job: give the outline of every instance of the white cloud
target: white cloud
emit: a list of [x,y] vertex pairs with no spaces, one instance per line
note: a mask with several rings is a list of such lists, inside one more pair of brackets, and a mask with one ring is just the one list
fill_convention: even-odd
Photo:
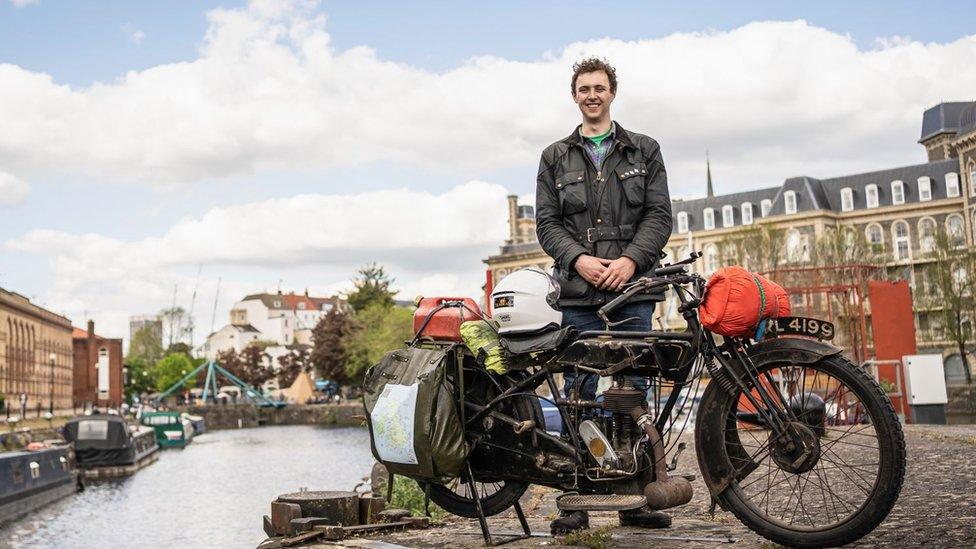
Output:
[[0,206],[13,206],[22,203],[26,198],[30,192],[30,187],[28,183],[10,174],[0,170]]
[[127,22],[120,28],[130,42],[136,45],[140,45],[145,37],[145,32],[139,29],[136,29],[132,24]]
[[[479,260],[496,250],[507,234],[505,189],[498,185],[472,181],[438,194],[403,189],[342,195],[313,194],[212,209],[200,217],[182,220],[161,236],[128,242],[95,234],[76,234],[38,229],[4,243],[5,250],[49,256],[54,283],[44,298],[72,318],[82,318],[83,311],[99,311],[98,321],[106,333],[124,334],[127,314],[158,310],[172,303],[174,285],[181,288],[178,302],[187,307],[191,288],[196,285],[196,265],[205,266],[197,303],[197,335],[201,338],[209,327],[217,276],[223,276],[218,326],[225,322],[227,307],[247,293],[274,289],[278,277],[286,280],[285,287],[330,292],[346,289],[357,268],[371,261],[380,262],[396,280],[404,300],[423,294],[476,296],[485,276]],[[263,285],[253,278],[258,271],[266,274]]]
[[10,3],[17,8],[24,7],[28,5],[36,4],[40,3],[40,0],[10,0]]
[[130,72],[117,81],[77,89],[57,84],[50,76],[0,64],[0,163],[20,173],[81,172],[123,181],[180,183],[272,169],[321,170],[340,164],[392,161],[453,172],[534,165],[543,146],[567,133],[578,117],[566,91],[571,62],[588,53],[606,56],[617,66],[621,83],[615,113],[623,125],[655,136],[662,144],[675,196],[700,190],[704,180],[704,149],[710,148],[718,191],[775,184],[792,175],[830,176],[924,160],[917,138],[922,110],[944,99],[972,99],[958,96],[976,88],[976,36],[945,43],[920,43],[901,38],[879,41],[874,49],[862,50],[848,37],[802,22],[755,22],[727,32],[681,33],[661,38],[632,41],[606,39],[573,44],[536,62],[519,62],[488,56],[474,58],[452,70],[436,73],[384,60],[365,46],[337,52],[331,45],[324,19],[304,3],[252,2],[247,8],[212,10],[198,60]]

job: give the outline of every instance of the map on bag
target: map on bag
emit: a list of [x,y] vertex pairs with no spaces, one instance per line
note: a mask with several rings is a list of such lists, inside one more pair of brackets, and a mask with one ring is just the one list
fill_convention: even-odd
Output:
[[414,449],[414,421],[419,384],[405,385],[387,384],[384,389],[370,415],[373,433],[373,442],[377,452],[382,461],[407,464],[419,464]]

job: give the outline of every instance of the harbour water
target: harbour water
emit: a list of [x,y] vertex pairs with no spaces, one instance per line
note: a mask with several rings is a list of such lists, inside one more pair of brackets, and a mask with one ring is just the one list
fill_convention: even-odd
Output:
[[351,490],[357,481],[369,472],[373,462],[367,430],[359,428],[325,428],[310,426],[276,426],[249,429],[208,432],[196,438],[185,450],[164,450],[159,461],[130,478],[110,483],[90,484],[85,491],[43,508],[33,515],[0,529],[0,547],[117,548],[142,547],[230,547],[253,548],[265,537],[261,527],[261,516],[270,512],[270,502],[278,495],[305,487],[311,490]]

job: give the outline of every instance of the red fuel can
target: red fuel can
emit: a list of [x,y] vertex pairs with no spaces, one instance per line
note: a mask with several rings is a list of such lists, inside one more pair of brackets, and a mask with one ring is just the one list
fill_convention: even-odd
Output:
[[[460,328],[462,322],[481,319],[481,309],[474,300],[464,297],[424,297],[419,300],[413,318],[413,327],[415,335],[423,327],[420,337],[425,337],[440,341],[461,341]],[[441,308],[443,304],[448,304],[448,306]]]

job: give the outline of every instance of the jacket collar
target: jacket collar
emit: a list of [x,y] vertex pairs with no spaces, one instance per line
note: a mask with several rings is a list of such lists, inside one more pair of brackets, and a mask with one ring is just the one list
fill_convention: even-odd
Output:
[[[614,138],[619,145],[632,149],[636,149],[637,148],[631,140],[628,133],[618,122],[614,121],[613,123],[615,127]],[[580,123],[572,133],[560,141],[569,145],[580,144],[580,130],[582,125]]]

